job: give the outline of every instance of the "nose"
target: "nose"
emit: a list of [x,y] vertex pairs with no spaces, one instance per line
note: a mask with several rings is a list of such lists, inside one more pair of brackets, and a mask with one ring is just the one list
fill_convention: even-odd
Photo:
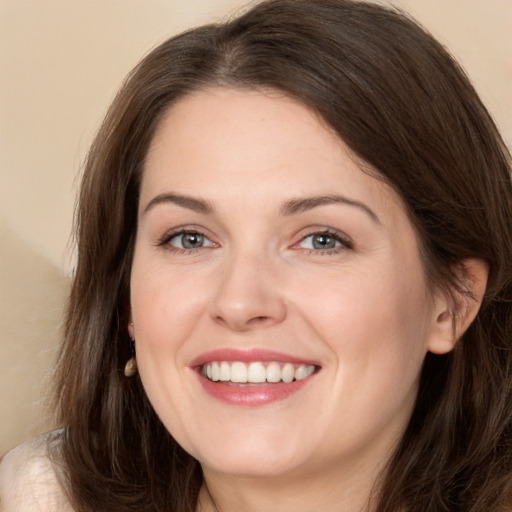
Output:
[[273,326],[283,321],[286,316],[286,304],[278,285],[277,270],[264,256],[258,257],[254,255],[240,255],[225,262],[225,267],[218,277],[218,287],[210,305],[210,315],[215,322],[236,331],[246,331]]

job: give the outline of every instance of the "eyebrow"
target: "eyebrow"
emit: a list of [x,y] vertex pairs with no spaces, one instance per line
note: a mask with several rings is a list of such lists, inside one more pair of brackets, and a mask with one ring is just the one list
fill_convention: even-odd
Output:
[[292,215],[304,212],[320,206],[335,204],[342,204],[355,207],[366,213],[372,220],[378,224],[381,224],[380,220],[374,211],[365,204],[359,201],[353,200],[340,195],[323,195],[321,196],[317,196],[293,199],[284,204],[281,209],[281,214],[285,216]]
[[204,214],[212,214],[214,210],[213,206],[207,201],[189,196],[172,193],[164,193],[155,197],[148,203],[143,212],[145,214],[151,209],[160,204],[170,203]]
[[[284,203],[280,210],[280,215],[287,216],[302,213],[321,206],[335,204],[342,204],[358,208],[369,216],[376,224],[382,224],[375,212],[362,202],[350,199],[340,195],[322,195],[309,197],[293,199]],[[213,214],[215,210],[211,203],[202,199],[180,194],[172,193],[164,193],[155,197],[148,203],[143,212],[144,215],[151,209],[160,204],[170,203],[204,214]]]

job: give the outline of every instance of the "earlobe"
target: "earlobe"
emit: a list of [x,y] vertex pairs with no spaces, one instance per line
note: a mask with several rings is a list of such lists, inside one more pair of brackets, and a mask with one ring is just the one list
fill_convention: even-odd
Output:
[[444,354],[452,350],[458,341],[476,317],[482,303],[487,284],[489,270],[488,265],[485,261],[474,258],[464,260],[456,270],[459,286],[450,293],[442,293],[435,299],[434,316],[435,325],[427,348],[431,352],[437,354]]

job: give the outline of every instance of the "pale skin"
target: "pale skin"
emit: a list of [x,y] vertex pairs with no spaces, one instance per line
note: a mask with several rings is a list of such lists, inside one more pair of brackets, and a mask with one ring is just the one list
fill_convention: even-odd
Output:
[[[479,260],[466,260],[466,283],[475,300],[464,297],[454,305],[445,294],[427,287],[415,232],[398,197],[390,187],[361,170],[361,163],[325,123],[303,105],[276,92],[215,88],[190,94],[171,108],[161,122],[148,151],[142,180],[135,251],[131,279],[131,316],[128,331],[135,338],[139,373],[153,407],[175,439],[202,464],[205,480],[196,512],[260,512],[268,510],[346,512],[365,511],[379,475],[405,429],[415,400],[422,363],[427,352],[448,353],[477,313],[486,286],[487,266]],[[284,398],[260,405],[238,405],[225,402],[206,392],[193,361],[216,349],[244,351],[270,350],[314,363],[315,371],[298,391]],[[43,511],[70,509],[45,456],[44,444],[28,442],[9,453],[0,467],[1,508],[6,512],[26,511],[28,503]]]
[[[246,91],[218,88],[194,93],[172,106],[157,130],[146,159],[140,197],[139,221],[131,280],[131,335],[135,337],[139,371],[150,400],[166,427],[183,447],[201,462],[208,490],[203,486],[198,511],[319,510],[357,512],[365,509],[376,480],[405,429],[413,407],[422,363],[427,352],[447,353],[475,315],[485,288],[487,267],[480,261],[468,261],[475,301],[465,303],[453,336],[454,309],[446,296],[427,287],[415,232],[396,194],[389,187],[361,170],[360,163],[330,128],[304,106],[276,92]],[[315,363],[316,371],[301,390],[285,399],[257,406],[229,405],[205,392],[192,361],[216,349],[274,350]]]

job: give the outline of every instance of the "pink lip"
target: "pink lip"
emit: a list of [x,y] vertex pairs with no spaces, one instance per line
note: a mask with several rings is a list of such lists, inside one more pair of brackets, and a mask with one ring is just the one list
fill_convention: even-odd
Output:
[[191,362],[190,366],[194,371],[204,390],[216,399],[231,405],[248,406],[259,406],[286,399],[306,386],[315,376],[317,372],[304,379],[288,383],[240,384],[221,382],[213,382],[202,376],[199,370],[204,364],[214,361],[235,361],[248,362],[255,361],[268,362],[272,361],[281,362],[289,362],[295,364],[314,364],[318,366],[316,362],[295,357],[282,353],[260,349],[244,351],[232,349],[220,349],[203,354]]
[[235,362],[233,361],[248,362],[254,361],[269,362],[273,361],[280,362],[289,362],[295,364],[302,364],[319,366],[318,362],[295,357],[284,353],[262,349],[241,350],[235,349],[220,349],[205,353],[194,359],[189,366],[193,368],[215,361],[222,361]]
[[315,376],[315,373],[311,376],[301,380],[290,383],[283,383],[256,385],[225,383],[227,382],[213,382],[196,373],[204,390],[213,397],[230,405],[249,406],[259,406],[286,399],[287,398],[301,389]]

